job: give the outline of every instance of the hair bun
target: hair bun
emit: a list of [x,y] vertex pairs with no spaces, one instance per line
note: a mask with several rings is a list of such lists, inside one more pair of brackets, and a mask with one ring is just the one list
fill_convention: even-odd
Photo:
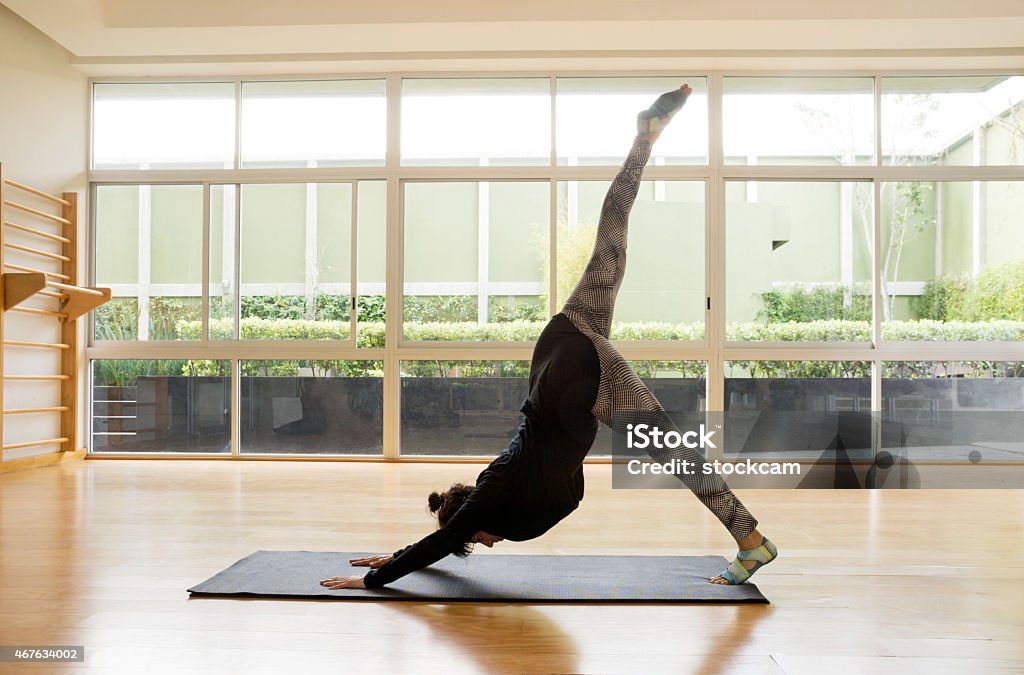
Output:
[[428,497],[428,505],[431,513],[435,513],[439,511],[445,500],[444,496],[436,492],[432,492]]

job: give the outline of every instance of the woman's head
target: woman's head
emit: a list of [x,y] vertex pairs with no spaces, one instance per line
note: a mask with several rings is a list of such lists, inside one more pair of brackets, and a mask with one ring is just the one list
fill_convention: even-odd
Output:
[[[461,483],[454,483],[448,490],[440,493],[432,492],[428,497],[428,506],[431,512],[437,515],[440,527],[444,527],[461,507],[474,488]],[[473,543],[481,543],[489,547],[503,538],[482,532],[478,532],[453,553],[460,557],[464,557],[471,553]]]

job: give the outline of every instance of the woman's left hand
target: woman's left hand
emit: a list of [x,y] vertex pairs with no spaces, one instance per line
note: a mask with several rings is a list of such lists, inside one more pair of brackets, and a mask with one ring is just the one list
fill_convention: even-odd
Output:
[[362,577],[342,577],[340,576],[320,581],[320,585],[332,590],[351,588],[365,589],[366,588]]

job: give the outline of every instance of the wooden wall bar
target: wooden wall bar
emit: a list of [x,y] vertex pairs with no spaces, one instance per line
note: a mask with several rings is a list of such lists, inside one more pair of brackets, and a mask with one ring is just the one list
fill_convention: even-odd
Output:
[[[38,381],[60,382],[60,400],[52,405],[8,409],[0,387],[0,436],[3,440],[0,452],[0,472],[32,467],[84,457],[78,432],[79,400],[79,343],[76,319],[110,299],[110,289],[78,286],[77,246],[78,242],[78,194],[68,191],[58,197],[11,180],[5,176],[0,163],[0,261],[4,271],[2,292],[3,310],[0,314],[0,345],[17,350],[52,348],[60,350],[60,372],[23,374],[6,376],[3,353],[0,353],[0,378],[6,382],[25,382],[27,387]],[[4,435],[4,419],[10,415],[30,413],[36,415],[60,415],[60,432],[57,437],[9,442]],[[9,309],[60,321],[60,343],[43,342],[33,335],[9,335],[9,322],[5,324],[3,316]],[[7,241],[5,235],[8,229],[61,244],[61,254]],[[58,451],[37,456],[5,460],[3,451],[42,445],[57,445]],[[60,311],[33,308],[20,308],[15,305],[37,295],[57,299],[60,303]],[[55,215],[24,203],[12,195],[18,191],[60,207],[60,215]],[[38,259],[39,268],[9,263],[5,258],[8,251]],[[45,268],[55,262],[60,263],[60,271]],[[46,231],[55,224],[59,227],[59,234]]]

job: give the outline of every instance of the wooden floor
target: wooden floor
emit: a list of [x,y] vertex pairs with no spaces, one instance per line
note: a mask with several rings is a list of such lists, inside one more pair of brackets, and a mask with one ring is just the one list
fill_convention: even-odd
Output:
[[[1023,673],[1024,665],[1024,491],[750,491],[741,496],[780,548],[781,558],[756,577],[770,606],[490,605],[189,599],[184,589],[258,549],[353,550],[393,551],[433,528],[425,507],[426,492],[457,479],[473,480],[481,465],[91,460],[0,475],[0,645],[85,645],[87,663],[70,666],[0,664],[0,672],[249,673],[664,673]],[[543,538],[525,544],[503,543],[475,555],[530,553],[731,554],[729,538],[685,491],[611,491],[608,466],[587,466],[587,497],[578,511]]]

